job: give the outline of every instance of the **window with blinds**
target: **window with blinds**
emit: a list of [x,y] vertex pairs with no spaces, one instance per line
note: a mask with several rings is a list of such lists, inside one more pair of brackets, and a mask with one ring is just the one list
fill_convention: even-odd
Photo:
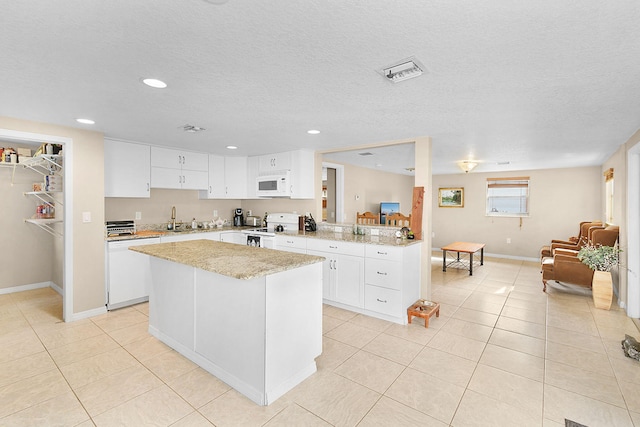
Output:
[[529,216],[529,177],[509,177],[505,178],[487,178],[486,216]]

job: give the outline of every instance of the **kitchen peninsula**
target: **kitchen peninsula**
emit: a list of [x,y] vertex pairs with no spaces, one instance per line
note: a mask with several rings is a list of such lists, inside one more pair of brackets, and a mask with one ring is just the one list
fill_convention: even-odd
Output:
[[322,257],[271,250],[208,240],[194,240],[132,247],[129,249],[151,256],[152,285],[149,296],[149,332],[154,336],[260,405],[270,404],[316,371],[315,359],[322,350]]

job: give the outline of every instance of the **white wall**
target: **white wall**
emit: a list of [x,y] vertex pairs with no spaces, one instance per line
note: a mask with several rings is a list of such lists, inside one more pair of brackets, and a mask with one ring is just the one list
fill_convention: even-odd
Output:
[[[579,222],[586,220],[600,220],[603,215],[603,205],[601,167],[592,167],[493,173],[477,173],[446,175],[437,175],[433,177],[433,247],[437,248],[456,241],[466,241],[486,243],[485,253],[517,257],[538,258],[540,246],[549,244],[551,239],[566,238],[577,234]],[[489,217],[485,215],[486,187],[487,177],[530,176],[530,216],[522,219],[513,217]],[[438,188],[464,187],[464,208],[438,208]],[[506,243],[507,238],[511,238],[511,244]]]

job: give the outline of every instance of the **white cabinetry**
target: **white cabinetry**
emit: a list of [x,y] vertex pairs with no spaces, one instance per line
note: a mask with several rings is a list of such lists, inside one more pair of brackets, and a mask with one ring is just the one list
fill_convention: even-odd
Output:
[[220,241],[229,243],[246,245],[247,239],[246,235],[244,233],[237,231],[225,231],[220,233]]
[[291,167],[291,152],[285,152],[283,153],[279,153],[267,155],[259,156],[259,169],[260,173],[266,173],[276,171],[289,170]]
[[307,253],[307,239],[303,237],[292,236],[286,235],[275,235],[275,245],[274,249],[284,251],[299,253],[303,254]]
[[127,249],[132,246],[146,245],[160,243],[161,238],[150,238],[148,239],[139,239],[107,242],[106,261],[107,266],[106,271],[106,305],[109,310],[123,307],[148,300],[151,278],[150,257]]
[[307,254],[322,256],[326,258],[323,264],[323,298],[329,302],[334,302],[356,308],[364,308],[364,244],[316,239],[307,239]]
[[255,174],[255,163],[251,162],[252,166],[248,175],[251,177],[251,185],[255,186],[255,180],[258,175],[266,175],[280,171],[290,171],[290,198],[295,199],[313,199],[315,196],[315,152],[307,150],[298,150],[294,151],[265,155],[257,157],[258,170]]
[[203,153],[197,153],[158,147],[151,147],[151,188],[158,188],[183,189],[196,189],[205,190],[208,186],[208,155]]
[[176,232],[172,232],[161,236],[161,243],[175,242],[204,239],[211,240],[219,241],[220,232],[198,232],[194,233]]
[[365,252],[365,300],[364,307],[367,313],[372,312],[381,314],[386,319],[399,323],[406,324],[406,309],[418,299],[420,295],[419,283],[420,277],[420,245],[416,244],[403,247],[399,247],[375,245],[366,245]]
[[208,156],[208,189],[200,192],[200,199],[239,199],[246,198],[247,194],[247,157],[226,157],[212,154]]
[[292,159],[292,164],[290,176],[291,182],[291,199],[311,199],[315,198],[315,153],[312,151],[302,150],[298,150],[291,153]]
[[104,144],[104,153],[105,197],[149,198],[151,178],[150,155],[151,149],[148,145],[105,139]]

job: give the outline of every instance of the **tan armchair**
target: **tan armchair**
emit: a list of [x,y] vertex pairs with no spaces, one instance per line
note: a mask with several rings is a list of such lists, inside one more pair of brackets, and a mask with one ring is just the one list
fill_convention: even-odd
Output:
[[580,223],[579,232],[577,236],[570,237],[566,240],[560,240],[556,239],[552,240],[550,245],[543,246],[540,251],[540,258],[541,263],[545,257],[549,257],[553,255],[553,249],[560,247],[568,248],[574,250],[583,244],[587,242],[589,229],[594,226],[602,226],[602,221],[584,221]]
[[619,227],[611,225],[606,227],[600,226],[593,226],[589,228],[588,237],[584,243],[576,247],[569,245],[558,245],[556,246],[552,245],[552,252],[554,255],[559,253],[565,255],[577,256],[579,249],[588,244],[595,246],[613,246],[615,245],[619,235]]
[[577,256],[557,254],[552,257],[545,258],[542,264],[542,272],[543,292],[546,292],[547,286],[547,281],[552,280],[573,284],[589,288],[591,289],[594,271],[576,257]]

